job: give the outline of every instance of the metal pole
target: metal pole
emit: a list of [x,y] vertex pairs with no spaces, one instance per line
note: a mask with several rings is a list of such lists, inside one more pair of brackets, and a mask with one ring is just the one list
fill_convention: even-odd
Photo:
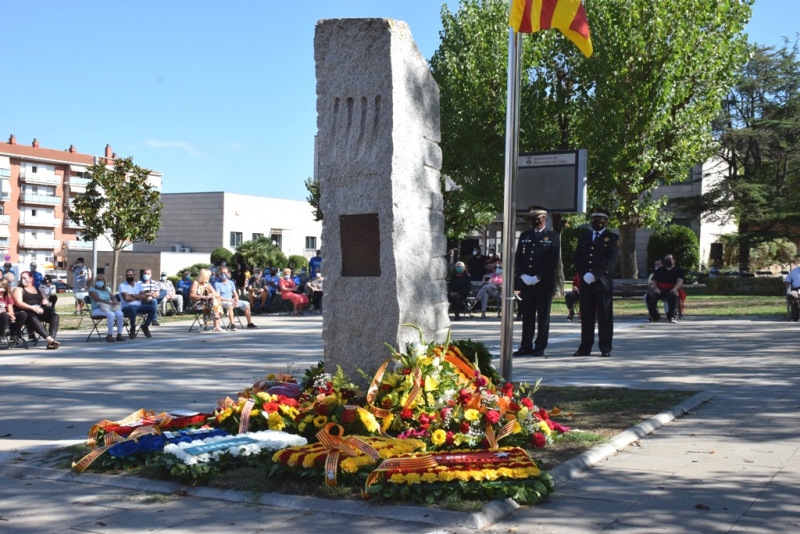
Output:
[[502,316],[501,321],[502,336],[501,341],[501,374],[506,381],[512,381],[513,320],[514,286],[514,257],[516,241],[515,221],[516,215],[516,186],[517,176],[520,88],[521,52],[521,35],[509,27],[508,75],[507,82],[507,106],[505,156],[504,220],[503,229],[503,254],[502,258],[503,274]]

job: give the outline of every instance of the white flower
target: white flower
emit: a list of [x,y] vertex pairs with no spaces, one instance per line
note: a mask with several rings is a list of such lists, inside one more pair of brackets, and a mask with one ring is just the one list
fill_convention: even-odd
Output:
[[[169,444],[164,448],[164,452],[176,456],[187,465],[195,465],[199,463],[218,462],[222,454],[229,454],[233,457],[258,455],[264,450],[273,451],[293,446],[307,445],[307,440],[303,437],[278,431],[265,430],[265,431],[244,433],[233,436],[217,436],[200,440],[195,440],[189,443]],[[205,445],[209,445],[220,442],[232,442],[239,439],[240,443],[234,443],[230,446],[193,455],[185,450]],[[242,438],[246,438],[247,441],[243,442]]]

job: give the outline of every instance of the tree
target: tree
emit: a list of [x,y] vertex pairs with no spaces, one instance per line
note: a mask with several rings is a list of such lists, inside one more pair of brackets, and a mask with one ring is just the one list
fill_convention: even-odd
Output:
[[102,236],[107,239],[113,249],[112,276],[112,289],[116,291],[119,253],[127,246],[140,241],[153,243],[157,237],[160,226],[160,216],[162,208],[160,193],[149,181],[150,171],[133,163],[133,157],[114,160],[113,168],[101,160],[88,169],[91,177],[86,189],[86,193],[76,198],[72,209],[69,214],[69,219],[83,226],[82,239],[86,241],[93,241]]
[[268,237],[262,236],[260,238],[243,243],[237,247],[236,252],[242,256],[246,264],[255,267],[265,267],[276,266],[281,267],[287,265],[287,258],[271,241]]
[[738,227],[736,242],[740,274],[751,270],[750,250],[779,237],[799,238],[800,230],[800,129],[800,66],[797,43],[777,49],[773,47],[756,47],[747,63],[740,71],[736,82],[723,101],[721,113],[714,125],[718,142],[718,156],[723,177],[699,198],[685,200],[676,204],[677,209],[691,215],[702,215],[707,221],[727,223],[734,220]]
[[672,225],[658,230],[650,237],[647,247],[647,262],[649,267],[657,260],[661,260],[668,254],[672,254],[677,265],[687,270],[697,269],[700,261],[699,252],[699,244],[697,236],[690,228],[678,225]]
[[224,261],[230,265],[233,253],[225,247],[218,247],[211,253],[210,260],[213,265],[217,265]]
[[306,198],[313,210],[314,221],[323,221],[323,214],[320,208],[320,198],[319,181],[309,177],[304,182],[304,184],[309,194],[310,195]]
[[[565,38],[554,32],[542,32],[523,38],[523,74],[521,86],[520,151],[585,148],[589,151],[589,191],[592,205],[603,205],[612,211],[622,238],[622,276],[629,278],[637,277],[635,242],[637,228],[656,225],[658,212],[666,200],[651,198],[654,187],[683,178],[690,167],[714,153],[710,125],[735,72],[745,60],[747,49],[743,29],[749,17],[752,0],[594,0],[586,3],[595,54],[586,60]],[[508,2],[497,0],[461,0],[456,15],[442,7],[442,43],[430,63],[441,92],[443,170],[464,188],[464,201],[479,203],[488,198],[499,212],[503,187],[503,146],[505,119]]]

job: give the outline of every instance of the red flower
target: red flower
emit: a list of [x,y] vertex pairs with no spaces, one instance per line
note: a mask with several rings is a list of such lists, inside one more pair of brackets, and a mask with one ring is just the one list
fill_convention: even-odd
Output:
[[314,411],[319,415],[328,415],[328,409],[327,405],[321,403],[317,403],[314,407]]
[[401,418],[405,420],[409,420],[413,419],[413,413],[410,409],[406,408],[402,410],[401,410],[400,414]]
[[446,435],[445,444],[449,446],[453,445],[455,440],[453,431],[447,431]]
[[382,407],[387,409],[392,407],[393,403],[393,401],[389,398],[385,398],[381,403]]
[[532,439],[533,446],[537,448],[544,448],[546,444],[546,437],[541,433],[537,432],[533,434]]
[[382,384],[381,386],[381,390],[384,391],[388,391],[392,389],[392,386],[389,384]]
[[548,412],[543,408],[542,408],[537,412],[538,418],[544,421],[548,420],[549,418]]
[[355,419],[356,415],[356,410],[345,409],[341,416],[341,422],[347,424],[353,423]]
[[511,402],[510,404],[509,402],[509,411],[516,412],[518,412],[521,408],[519,404],[515,402]]
[[479,388],[484,387],[488,384],[488,380],[485,377],[481,376],[477,376],[475,380],[475,385]]
[[520,402],[526,407],[529,409],[532,409],[533,407],[533,403],[531,399],[526,397],[523,397]]
[[450,409],[452,408],[445,407],[440,411],[440,415],[442,419],[446,419],[449,415],[452,410]]
[[459,391],[459,401],[458,401],[461,405],[465,405],[470,402],[470,401],[472,397],[472,392],[467,389],[463,389]]
[[499,412],[494,410],[489,410],[485,415],[486,419],[492,424],[497,424],[500,419],[500,414]]
[[424,413],[419,416],[418,420],[420,424],[426,426],[430,424],[431,418],[426,414]]
[[278,411],[279,407],[279,404],[274,402],[270,402],[266,403],[263,403],[262,408],[263,411],[267,413],[272,413]]
[[555,424],[552,420],[548,419],[544,421],[546,422],[546,423],[551,430],[553,430],[555,426]]
[[465,434],[469,433],[470,425],[468,421],[463,421],[460,426],[460,429],[459,429],[461,433]]
[[551,428],[556,431],[560,433],[565,433],[570,431],[570,427],[567,427],[563,426],[556,422],[553,422],[553,426]]
[[511,397],[513,393],[513,384],[509,382],[506,382],[502,387],[503,394],[508,397]]
[[404,368],[402,372],[403,375],[407,375],[411,373],[411,369],[409,368]]

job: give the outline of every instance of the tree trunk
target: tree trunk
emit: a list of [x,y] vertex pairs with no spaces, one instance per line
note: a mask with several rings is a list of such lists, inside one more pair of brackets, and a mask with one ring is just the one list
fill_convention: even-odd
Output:
[[740,221],[738,225],[739,240],[738,241],[739,248],[738,257],[738,268],[740,276],[744,275],[750,272],[750,241],[748,235],[749,227],[749,223]]
[[638,271],[636,249],[636,226],[630,223],[624,223],[619,227],[620,241],[620,260],[621,274],[622,278],[638,278]]
[[119,256],[121,249],[116,247],[113,249],[112,270],[112,278],[111,282],[112,290],[112,294],[116,294],[117,290],[118,270],[118,264]]

